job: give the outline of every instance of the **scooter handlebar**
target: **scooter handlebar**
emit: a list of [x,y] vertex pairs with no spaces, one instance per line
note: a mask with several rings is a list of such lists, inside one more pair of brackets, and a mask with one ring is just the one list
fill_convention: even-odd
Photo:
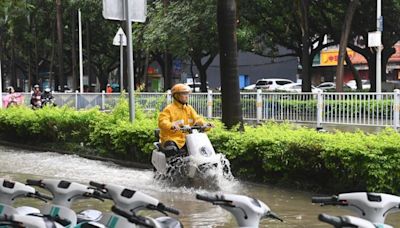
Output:
[[330,224],[336,227],[342,227],[343,223],[342,219],[341,218],[337,216],[333,216],[326,214],[322,213],[324,214],[319,214],[318,219],[323,222]]

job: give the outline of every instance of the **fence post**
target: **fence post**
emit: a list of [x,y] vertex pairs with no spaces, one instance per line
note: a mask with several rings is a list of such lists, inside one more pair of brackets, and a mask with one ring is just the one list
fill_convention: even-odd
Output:
[[262,119],[262,104],[263,104],[262,100],[262,96],[261,94],[262,90],[260,89],[257,90],[256,103],[256,119],[258,124]]
[[213,101],[212,94],[212,90],[208,90],[207,99],[207,118],[212,118]]
[[323,115],[323,110],[324,108],[323,103],[324,103],[323,99],[323,95],[322,91],[318,91],[317,96],[317,126],[316,128],[318,131],[323,129],[322,125]]
[[76,91],[75,94],[75,107],[77,111],[78,109],[78,91]]
[[106,91],[102,90],[101,101],[101,109],[104,110],[105,110],[105,92]]
[[171,103],[172,101],[171,90],[167,90],[167,105]]
[[400,126],[399,127],[400,107],[400,91],[399,89],[395,89],[397,90],[394,90],[394,98],[393,115],[393,128],[397,130]]

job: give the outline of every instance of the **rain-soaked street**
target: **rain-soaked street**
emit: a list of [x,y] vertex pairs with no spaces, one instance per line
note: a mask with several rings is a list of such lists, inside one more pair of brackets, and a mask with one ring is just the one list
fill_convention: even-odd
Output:
[[[182,214],[178,217],[185,227],[235,227],[235,222],[229,213],[218,207],[195,199],[195,194],[209,191],[204,189],[196,189],[185,187],[172,187],[153,179],[153,172],[149,170],[142,170],[122,167],[111,163],[91,160],[72,155],[62,155],[51,152],[42,153],[0,146],[0,177],[23,182],[28,178],[54,178],[75,181],[87,184],[91,180],[98,182],[118,184],[137,190],[142,191],[157,198],[162,202],[180,210]],[[277,188],[273,186],[255,184],[238,181],[230,181],[222,180],[219,184],[221,192],[227,193],[244,194],[259,199],[265,203],[285,221],[283,223],[275,220],[264,220],[260,227],[330,227],[320,222],[316,219],[319,213],[328,213],[338,215],[351,214],[347,210],[331,207],[322,207],[312,204],[310,199],[313,194],[306,192]],[[87,208],[96,208],[104,211],[110,209],[112,203],[93,200],[83,200],[74,206],[76,210]],[[388,224],[393,225],[400,224],[400,219],[394,215],[390,215],[387,220]],[[28,201],[20,201],[19,204],[29,203],[38,206],[43,203],[30,200]]]

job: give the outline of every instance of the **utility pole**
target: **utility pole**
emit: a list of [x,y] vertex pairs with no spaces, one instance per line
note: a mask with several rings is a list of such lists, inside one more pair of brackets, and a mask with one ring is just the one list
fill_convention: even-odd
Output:
[[132,27],[130,17],[129,0],[125,0],[125,17],[127,33],[127,63],[128,75],[129,95],[130,117],[130,122],[134,123],[135,117],[135,111],[134,82],[133,56],[132,37]]
[[78,21],[79,39],[79,66],[80,84],[80,93],[82,93],[84,92],[83,77],[83,59],[82,42],[82,30],[81,15],[81,11],[79,8],[78,13]]
[[[382,44],[377,47],[376,60],[376,93],[380,93],[382,92],[381,85],[381,72],[382,74],[381,65],[381,60]],[[377,0],[377,31],[379,34],[381,40],[383,29],[383,18],[381,14],[381,0]]]

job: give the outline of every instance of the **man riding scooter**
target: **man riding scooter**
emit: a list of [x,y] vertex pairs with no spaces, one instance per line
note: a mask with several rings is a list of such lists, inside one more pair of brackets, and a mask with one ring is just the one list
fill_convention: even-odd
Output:
[[42,103],[42,107],[48,105],[52,106],[56,106],[56,104],[54,102],[54,97],[51,92],[51,89],[47,87],[48,88],[45,88],[44,92],[41,96]]
[[187,153],[185,144],[186,138],[185,140],[186,133],[180,131],[181,127],[186,126],[191,126],[198,125],[202,126],[206,125],[211,128],[214,125],[205,122],[203,118],[197,114],[193,107],[188,104],[189,95],[191,91],[190,87],[183,84],[177,84],[172,87],[171,91],[173,99],[173,102],[166,107],[164,109],[159,115],[158,122],[158,126],[160,129],[160,137],[162,148],[163,146],[167,157],[178,155],[184,155]]

